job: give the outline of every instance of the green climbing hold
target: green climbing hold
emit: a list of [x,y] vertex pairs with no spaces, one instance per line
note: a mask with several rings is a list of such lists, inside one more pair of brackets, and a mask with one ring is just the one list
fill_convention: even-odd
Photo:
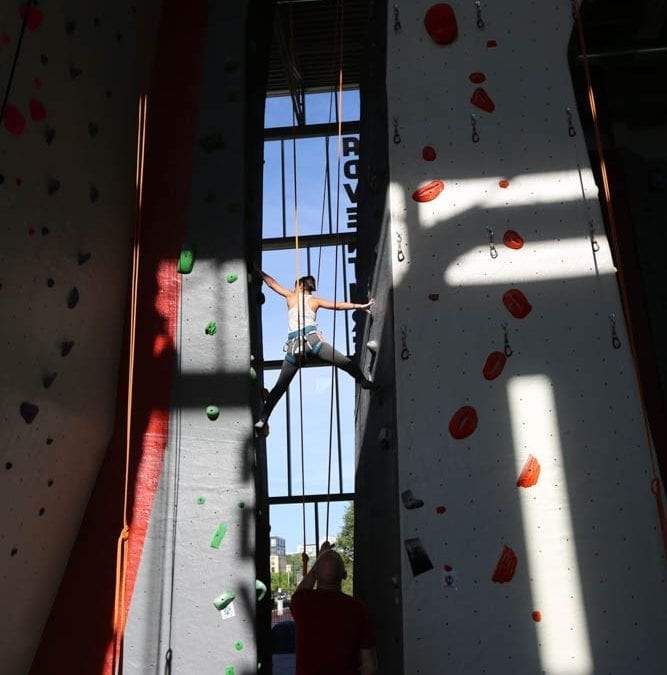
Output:
[[242,641],[240,640],[236,640],[234,644],[234,648],[238,651],[242,651],[244,647],[244,645]]
[[233,283],[238,280],[238,276],[239,275],[231,273],[233,274],[228,274],[226,277],[227,282],[231,284],[232,283]]
[[251,380],[256,381],[257,379],[257,375],[256,370],[252,367],[250,367],[249,372]]
[[227,530],[227,525],[224,523],[220,523],[216,529],[213,535],[210,545],[212,548],[219,549],[222,542],[226,534]]
[[256,601],[261,601],[265,596],[267,592],[267,588],[265,584],[260,580],[256,580]]
[[197,504],[202,505],[206,503],[206,498],[203,496],[199,496],[196,500]]
[[217,330],[217,326],[215,321],[210,321],[207,325],[205,329],[205,334],[209,335],[211,336],[216,334]]
[[234,593],[230,591],[224,592],[213,600],[213,604],[217,610],[223,610],[228,606],[234,601],[236,597]]
[[235,675],[235,670],[233,666],[227,666],[225,669],[225,675]]
[[193,247],[184,247],[181,251],[178,264],[177,271],[182,274],[187,274],[191,273],[194,265],[195,253]]
[[242,501],[238,503],[238,507],[241,509],[244,509],[245,507],[245,502]]
[[219,417],[220,411],[219,407],[214,405],[209,405],[206,409],[206,413],[209,419],[213,421],[217,419]]

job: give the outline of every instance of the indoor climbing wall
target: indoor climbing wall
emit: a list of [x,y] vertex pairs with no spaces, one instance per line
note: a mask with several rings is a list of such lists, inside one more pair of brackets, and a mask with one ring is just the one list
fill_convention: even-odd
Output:
[[0,287],[2,368],[0,378],[2,437],[0,444],[0,593],[3,609],[0,619],[0,672],[15,675],[27,673],[57,590],[91,490],[113,430],[122,333],[125,321],[130,237],[134,221],[137,97],[146,66],[143,59],[153,42],[154,27],[142,33],[142,47],[137,51],[137,14],[131,2],[71,1],[29,3],[10,1],[0,2],[0,83],[7,102],[0,125]]
[[245,213],[245,162],[245,94],[246,4],[211,3],[208,8],[203,36],[203,67],[185,239],[178,266],[181,276],[180,311],[176,341],[176,363],[167,448],[157,477],[158,481],[130,605],[125,642],[124,673],[173,672],[234,675],[247,675],[257,671],[257,650],[254,626],[256,598],[263,599],[266,589],[255,581],[255,457],[250,403],[253,389],[258,390],[250,352],[248,277],[245,259]]
[[652,480],[651,460],[615,276],[566,58],[573,20],[570,1],[458,2],[438,5],[419,0],[389,4],[387,92],[388,96],[391,229],[395,327],[405,673],[465,673],[578,675],[661,672],[667,659],[667,589]]

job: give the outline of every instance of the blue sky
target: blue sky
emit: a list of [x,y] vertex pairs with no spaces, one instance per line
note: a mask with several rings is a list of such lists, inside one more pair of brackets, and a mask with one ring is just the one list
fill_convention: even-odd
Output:
[[[307,493],[326,493],[332,382],[332,368],[303,369],[305,491]],[[301,234],[318,234],[321,229],[326,149],[324,138],[315,138],[296,141],[299,230]],[[280,142],[267,142],[265,146],[263,224],[263,237],[282,237],[283,218],[282,212]],[[274,496],[288,495],[286,435],[286,405],[284,397],[273,412],[270,422],[271,432],[267,440],[269,495]],[[354,381],[340,370],[339,379],[343,485],[343,492],[354,491]],[[263,308],[264,359],[282,359],[287,329],[286,305],[284,299],[264,286],[266,301]],[[298,504],[271,507],[271,535],[285,538],[287,552],[294,552],[303,541],[302,506]],[[297,374],[290,388],[292,456],[292,494],[301,496],[300,430],[299,423],[299,379]],[[311,272],[315,277],[320,267],[318,296],[334,299],[335,248],[311,249]],[[291,286],[296,276],[296,254],[293,250],[263,253],[262,268],[286,286]],[[286,227],[288,237],[295,233],[293,187],[294,166],[292,140],[284,143],[286,195]],[[331,93],[307,94],[306,105],[306,122],[310,124],[334,120]],[[267,99],[265,121],[267,127],[292,125],[291,100],[287,97]],[[343,95],[343,121],[359,119],[359,93],[351,90]],[[329,142],[332,200],[334,211],[337,180],[337,137],[332,137]],[[343,264],[346,264],[347,283],[354,282],[354,267],[343,260],[343,255],[339,251],[338,264],[337,299],[343,298]],[[340,529],[345,503],[331,503],[329,528],[331,539]],[[321,310],[318,315],[318,323],[329,343],[333,340],[334,312]],[[343,176],[341,167],[341,190],[339,217],[339,231],[346,231],[346,209],[350,204],[342,185],[351,182]],[[346,353],[344,312],[336,312],[336,348]],[[332,493],[339,491],[336,427],[333,423]],[[315,543],[314,505],[306,505],[306,531],[308,544]],[[324,539],[326,506],[322,505],[319,512],[320,538]],[[271,388],[277,379],[278,371],[265,371],[265,385]],[[307,274],[307,255],[302,251],[300,259],[300,275]],[[328,219],[325,212],[324,229],[328,232]],[[335,212],[332,221],[335,229]]]

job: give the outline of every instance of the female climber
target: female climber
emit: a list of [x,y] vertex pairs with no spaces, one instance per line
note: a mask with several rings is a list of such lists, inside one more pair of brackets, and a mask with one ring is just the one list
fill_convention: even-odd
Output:
[[296,281],[293,290],[285,288],[269,275],[257,269],[263,280],[270,288],[286,299],[288,308],[288,338],[283,349],[286,353],[277,382],[266,398],[262,411],[255,427],[259,433],[266,433],[267,420],[275,406],[286,390],[301,364],[303,358],[316,358],[332,364],[348,373],[358,381],[363,389],[375,389],[376,385],[366,378],[357,364],[324,341],[316,325],[316,314],[319,308],[335,310],[362,310],[369,311],[374,301],[361,304],[346,302],[335,302],[312,296],[317,287],[313,276],[303,276]]

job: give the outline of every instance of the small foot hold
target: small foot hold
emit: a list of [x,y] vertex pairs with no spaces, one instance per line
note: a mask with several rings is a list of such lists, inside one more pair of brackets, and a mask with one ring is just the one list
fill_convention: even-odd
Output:
[[369,380],[364,380],[360,385],[362,389],[364,389],[372,391],[378,391],[381,389],[380,385],[376,383]]
[[255,423],[254,428],[257,435],[263,437],[267,437],[269,434],[269,426],[267,420],[261,419]]

